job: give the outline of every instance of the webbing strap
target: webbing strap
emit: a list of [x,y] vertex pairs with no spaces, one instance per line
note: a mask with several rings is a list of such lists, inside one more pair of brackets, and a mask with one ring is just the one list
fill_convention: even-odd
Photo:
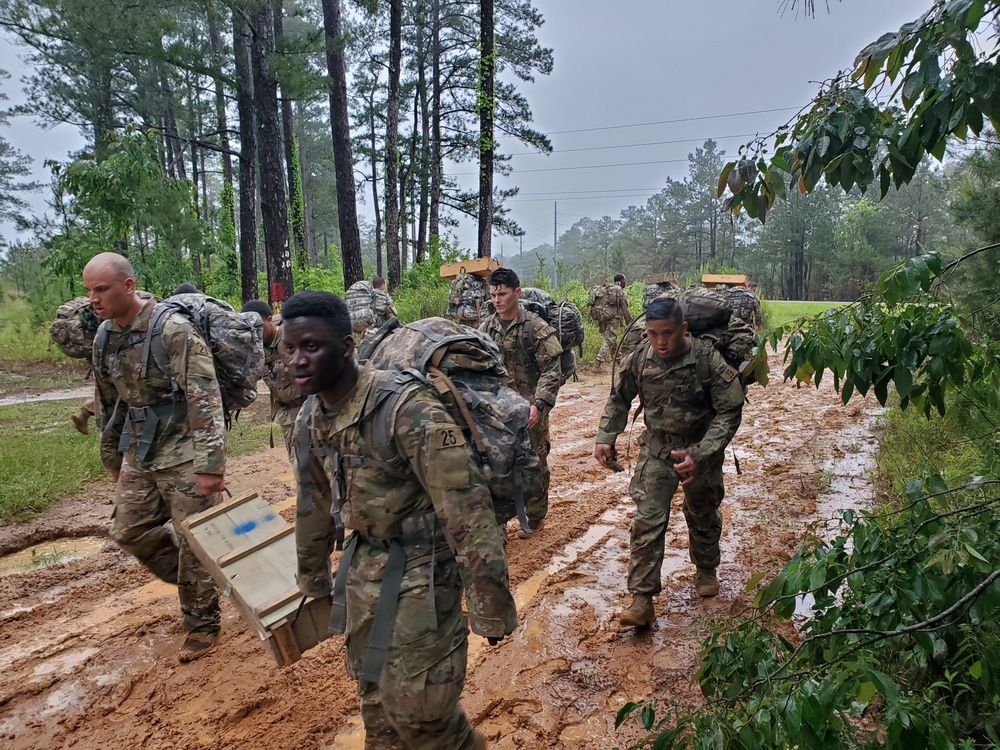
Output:
[[402,545],[394,539],[389,542],[388,559],[384,570],[379,598],[376,607],[367,649],[363,659],[359,679],[379,684],[387,652],[391,644],[403,576],[405,571],[406,557]]
[[464,399],[452,380],[436,367],[428,367],[428,373],[434,376],[434,385],[440,391],[439,384],[451,393],[458,409],[470,433],[476,448],[484,475],[487,480],[491,479],[493,474],[485,444],[480,431],[466,404]]
[[334,580],[333,589],[331,597],[331,610],[328,628],[329,634],[340,635],[346,631],[346,593],[348,572],[360,537],[359,532],[354,531],[344,546],[343,551]]
[[520,464],[516,464],[514,470],[515,500],[515,507],[520,527],[525,534],[531,534],[535,531],[530,527],[526,514],[526,510],[523,483],[523,478]]

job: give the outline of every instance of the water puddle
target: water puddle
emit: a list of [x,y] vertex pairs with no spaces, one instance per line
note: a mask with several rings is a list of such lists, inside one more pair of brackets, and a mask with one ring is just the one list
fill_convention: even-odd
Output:
[[27,403],[52,401],[86,399],[94,394],[93,386],[81,388],[49,391],[35,394],[4,397],[0,398],[0,407],[17,405]]
[[58,564],[95,555],[102,551],[107,540],[102,537],[63,538],[44,542],[8,555],[0,557],[0,576],[23,573]]

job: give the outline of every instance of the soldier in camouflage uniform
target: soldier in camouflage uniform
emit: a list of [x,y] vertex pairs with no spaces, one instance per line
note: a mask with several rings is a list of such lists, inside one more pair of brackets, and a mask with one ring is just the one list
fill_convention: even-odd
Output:
[[148,371],[142,377],[144,344],[155,301],[136,294],[133,268],[123,256],[109,252],[95,256],[83,270],[83,284],[108,336],[102,347],[100,331],[94,345],[97,418],[102,430],[100,444],[102,462],[118,483],[110,533],[113,540],[162,580],[177,586],[187,636],[178,655],[181,662],[196,659],[214,649],[220,626],[218,592],[212,580],[183,538],[165,524],[179,524],[188,516],[216,504],[224,487],[225,439],[223,408],[212,356],[204,340],[182,315],[170,315],[162,329],[173,378],[166,376],[149,356]]
[[385,282],[384,278],[380,276],[375,276],[372,281],[372,285],[374,290],[374,298],[373,307],[376,321],[373,327],[377,328],[393,317],[398,317],[398,312],[392,299],[385,287]]
[[628,586],[634,601],[621,617],[622,624],[644,628],[654,622],[653,597],[660,592],[665,533],[668,525],[672,497],[680,483],[686,496],[683,508],[689,531],[690,558],[697,567],[696,590],[700,596],[714,596],[719,592],[716,569],[720,561],[719,542],[723,520],[719,508],[724,495],[722,468],[725,448],[736,433],[741,420],[744,393],[736,371],[728,365],[710,341],[690,337],[681,304],[673,298],[659,298],[646,308],[647,343],[629,355],[618,372],[618,378],[600,421],[594,456],[605,467],[614,460],[616,436],[625,429],[631,403],[638,394],[644,410],[646,428],[640,439],[641,448],[629,491],[637,506],[631,532]]
[[[532,404],[529,419],[529,428],[534,446],[544,468],[543,492],[536,497],[526,498],[526,512],[529,525],[535,532],[540,528],[547,513],[551,472],[547,464],[547,457],[550,451],[549,430],[549,413],[554,406],[563,380],[560,362],[562,347],[555,330],[538,315],[524,309],[519,303],[521,291],[517,274],[512,269],[500,268],[489,277],[490,296],[496,311],[485,319],[479,330],[489,334],[497,344],[503,357],[503,362],[513,382],[512,387]],[[521,530],[519,536],[528,536],[527,532]]]
[[[516,608],[509,587],[507,565],[489,489],[459,427],[429,386],[401,373],[357,365],[350,319],[343,300],[327,292],[302,292],[286,302],[283,309],[287,358],[301,392],[310,395],[297,420],[295,445],[299,485],[296,527],[299,587],[309,597],[333,596],[332,632],[346,632],[346,662],[349,673],[359,681],[366,750],[462,750],[486,747],[483,738],[473,730],[458,703],[465,679],[468,627],[461,605],[463,589],[473,631],[495,643],[517,628]],[[353,529],[331,589],[330,555],[343,528]]]
[[282,325],[274,321],[273,310],[269,304],[260,300],[251,300],[243,305],[242,312],[256,312],[263,320],[263,340],[267,370],[263,378],[269,390],[270,396],[271,419],[280,426],[286,449],[291,461],[293,456],[292,443],[295,419],[301,406],[305,399],[299,392],[292,375],[283,358]]
[[[624,275],[619,273],[614,276],[614,284],[604,284],[601,297],[603,304],[591,310],[603,338],[601,346],[595,358],[595,363],[598,367],[613,359],[618,347],[619,324],[623,323],[627,327],[632,319],[627,295],[624,290],[626,283]],[[599,290],[595,290],[590,294],[594,295]]]

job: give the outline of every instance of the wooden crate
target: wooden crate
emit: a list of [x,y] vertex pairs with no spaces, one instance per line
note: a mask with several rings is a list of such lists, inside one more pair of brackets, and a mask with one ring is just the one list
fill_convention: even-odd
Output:
[[440,267],[440,275],[442,278],[453,279],[460,273],[468,273],[485,278],[489,276],[492,272],[502,267],[502,262],[493,258],[474,258],[445,264]]
[[303,652],[327,638],[330,609],[329,599],[310,600],[300,609],[303,597],[295,581],[296,557],[294,526],[285,522],[271,505],[255,491],[188,517],[180,527],[191,548],[213,577],[221,592],[229,597],[243,618],[264,644],[280,667],[298,661]]
[[748,276],[744,274],[703,274],[702,279],[702,283],[705,287],[710,288],[723,284],[730,286],[746,286],[748,282]]

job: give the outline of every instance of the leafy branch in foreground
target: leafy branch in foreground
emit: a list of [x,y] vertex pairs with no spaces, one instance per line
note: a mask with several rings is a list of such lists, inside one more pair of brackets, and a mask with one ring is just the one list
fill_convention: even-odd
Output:
[[774,151],[768,159],[764,138],[741,148],[742,159],[727,164],[719,178],[718,195],[730,190],[727,206],[736,213],[745,208],[748,215],[763,222],[778,196],[785,198],[786,188],[809,192],[823,179],[848,191],[855,185],[864,191],[877,177],[883,198],[893,183],[897,188],[911,181],[925,153],[943,160],[950,135],[963,140],[971,133],[978,136],[989,123],[1000,131],[1000,45],[996,44],[1000,22],[1000,0],[936,0],[924,15],[881,37],[860,52],[852,68],[827,82],[808,109],[775,133]]

